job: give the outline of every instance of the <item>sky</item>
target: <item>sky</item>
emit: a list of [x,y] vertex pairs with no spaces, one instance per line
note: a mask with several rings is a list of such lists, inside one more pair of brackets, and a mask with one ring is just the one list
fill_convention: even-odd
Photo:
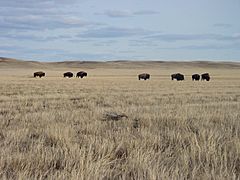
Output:
[[227,61],[240,61],[240,0],[127,0],[116,1],[112,0],[0,0],[0,57],[7,57],[19,59],[43,61],[58,61],[79,60],[83,61],[94,60],[104,61],[113,60],[148,60],[183,61],[204,60]]

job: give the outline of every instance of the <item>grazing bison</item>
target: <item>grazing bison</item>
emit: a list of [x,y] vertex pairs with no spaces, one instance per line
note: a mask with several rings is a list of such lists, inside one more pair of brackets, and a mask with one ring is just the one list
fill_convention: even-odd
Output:
[[198,74],[193,74],[192,77],[192,81],[195,81],[193,80],[198,81],[200,80],[200,75]]
[[79,78],[80,76],[82,78],[86,76],[87,78],[87,72],[81,71],[77,73],[76,76],[77,77]]
[[139,80],[144,79],[145,80],[150,79],[150,74],[144,73],[143,74],[139,74],[138,77]]
[[40,77],[40,78],[45,76],[45,73],[41,71],[37,72],[35,72],[34,75],[34,77]]
[[68,77],[69,78],[73,77],[73,73],[71,72],[67,72],[63,74],[64,77]]
[[172,80],[177,79],[175,80],[180,81],[184,80],[184,75],[179,73],[175,73],[177,74],[172,74],[171,76]]
[[205,73],[201,75],[201,80],[204,80],[209,81],[210,80],[210,76],[209,73]]

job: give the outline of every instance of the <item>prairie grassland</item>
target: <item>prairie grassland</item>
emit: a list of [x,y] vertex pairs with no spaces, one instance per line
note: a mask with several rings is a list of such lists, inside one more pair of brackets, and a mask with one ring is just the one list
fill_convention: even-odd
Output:
[[[240,69],[206,69],[212,76],[212,80],[208,82],[191,82],[190,74],[196,72],[204,72],[204,69],[185,68],[180,71],[188,75],[186,80],[182,82],[170,81],[170,72],[178,72],[180,68],[170,69],[146,69],[153,75],[150,81],[138,81],[136,75],[145,71],[141,69],[99,69],[88,69],[89,76],[85,79],[64,79],[60,70],[46,72],[48,77],[35,79],[31,77],[33,70],[17,70],[7,71],[0,78],[0,179],[130,179],[240,179]],[[118,121],[103,121],[104,113],[109,112],[125,113],[128,117]]]

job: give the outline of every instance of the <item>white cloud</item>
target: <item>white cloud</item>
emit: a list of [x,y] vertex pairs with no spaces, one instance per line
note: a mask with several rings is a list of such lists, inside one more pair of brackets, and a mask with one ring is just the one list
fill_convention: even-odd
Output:
[[32,30],[40,30],[49,29],[68,28],[79,28],[88,26],[93,25],[100,25],[100,23],[92,22],[76,16],[60,15],[25,15],[23,16],[4,16],[0,18],[0,29],[15,30],[23,30],[27,31]]
[[95,13],[95,15],[103,15],[113,18],[118,18],[131,17],[141,15],[151,15],[158,14],[158,12],[157,11],[149,10],[132,11],[128,10],[107,10],[102,13]]
[[150,33],[150,31],[140,28],[131,28],[113,27],[104,27],[106,28],[93,29],[86,31],[78,35],[78,37],[83,38],[117,38],[128,37],[132,37],[142,35],[146,35]]
[[215,27],[222,28],[231,28],[233,26],[231,24],[223,23],[218,23],[214,24]]
[[145,39],[151,39],[155,41],[165,41],[169,42],[184,41],[205,40],[209,40],[222,41],[236,41],[240,40],[240,35],[234,34],[236,35],[232,35],[214,34],[157,34],[155,35],[146,36]]

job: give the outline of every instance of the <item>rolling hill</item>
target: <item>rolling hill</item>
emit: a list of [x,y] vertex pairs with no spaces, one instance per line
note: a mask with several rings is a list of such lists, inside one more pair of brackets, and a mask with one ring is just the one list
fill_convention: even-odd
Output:
[[240,68],[240,62],[224,62],[202,61],[150,61],[132,61],[128,60],[112,61],[103,61],[105,62],[97,61],[70,61],[52,62],[48,62],[28,61],[15,59],[0,57],[0,68],[3,69],[16,69],[20,68],[20,69],[24,68],[25,69],[45,69],[78,68],[93,69],[97,68],[118,69],[130,69],[147,68],[145,69],[154,68],[169,68],[180,67],[189,68],[193,67],[202,68],[219,68],[236,69]]

